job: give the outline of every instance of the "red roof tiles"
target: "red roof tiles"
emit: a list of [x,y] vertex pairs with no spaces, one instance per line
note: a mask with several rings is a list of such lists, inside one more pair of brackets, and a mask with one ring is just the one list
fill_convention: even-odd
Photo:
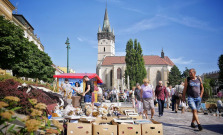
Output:
[[[146,65],[169,65],[173,66],[175,64],[168,58],[170,57],[164,56],[166,57],[162,58],[158,56],[150,55],[146,55],[148,56],[143,56],[145,64]],[[125,56],[109,56],[105,57],[104,62],[103,60],[102,66],[117,64],[125,64]]]

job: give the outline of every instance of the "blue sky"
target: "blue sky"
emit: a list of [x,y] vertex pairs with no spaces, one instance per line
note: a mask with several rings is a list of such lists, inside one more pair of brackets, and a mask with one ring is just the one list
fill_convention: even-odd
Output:
[[[217,64],[218,58],[223,52],[223,0],[133,0],[108,0],[107,3],[108,14],[111,27],[114,28],[116,39],[115,45],[116,47],[116,55],[125,55],[125,49],[127,41],[131,38],[136,39],[141,43],[144,55],[160,55],[162,47],[166,55],[178,66],[181,71],[185,71],[185,67],[196,69],[198,74],[214,71],[219,69]],[[71,44],[70,57],[70,67],[79,73],[95,73],[97,60],[97,35],[98,27],[103,25],[104,16],[106,5],[106,0],[31,0],[10,0],[14,5],[18,7],[18,14],[23,14],[34,28],[34,31],[40,39],[45,48],[45,52],[51,56],[53,62],[58,66],[66,66],[67,55],[65,41],[68,36]]]

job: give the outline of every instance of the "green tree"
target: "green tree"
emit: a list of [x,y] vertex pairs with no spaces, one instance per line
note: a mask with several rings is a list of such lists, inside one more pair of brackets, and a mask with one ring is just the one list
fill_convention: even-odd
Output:
[[175,85],[179,85],[181,81],[181,73],[177,66],[175,64],[171,69],[171,70],[168,77],[168,85],[172,85],[174,88]]
[[181,76],[183,83],[188,76],[189,78],[189,69],[186,67]]
[[[142,83],[143,78],[147,77],[146,76],[146,70],[144,65],[144,61],[143,57],[142,50],[141,46],[139,42],[138,43],[136,38],[134,41],[134,46],[131,38],[127,43],[126,48],[126,55],[125,59],[126,63],[125,77],[126,79],[129,75],[130,83],[130,88],[131,88],[137,84],[135,83]],[[126,85],[127,83],[127,78],[126,80]]]
[[210,98],[208,97],[212,96],[211,80],[213,79],[208,78],[204,78],[203,87],[204,85],[204,92],[203,97],[206,98]]
[[52,64],[51,58],[44,52],[40,51],[37,47],[33,42],[29,42],[28,39],[24,38],[24,34],[22,29],[9,21],[4,19],[1,15],[0,17],[0,36],[1,34],[0,43],[0,68],[5,69],[9,69],[13,71],[13,75],[15,75],[18,77],[22,77],[37,78],[46,82],[52,82],[53,80],[53,76],[55,72],[55,69],[51,66]]
[[134,47],[136,51],[135,60],[136,60],[135,64],[136,62],[135,66],[136,74],[136,83],[138,83],[142,84],[143,79],[145,78],[147,73],[146,71],[143,57],[142,50],[141,46],[139,42],[137,44],[137,40],[135,39],[134,43]]
[[12,69],[12,68],[16,62],[17,63],[23,61],[23,59],[27,57],[26,53],[25,52],[25,48],[26,44],[25,43],[23,30],[19,27],[14,24],[8,20],[5,20],[3,16],[0,16],[0,36],[1,34],[0,43],[0,68],[5,69]]
[[218,64],[220,72],[219,70],[219,81],[223,83],[223,54],[220,56],[219,57]]

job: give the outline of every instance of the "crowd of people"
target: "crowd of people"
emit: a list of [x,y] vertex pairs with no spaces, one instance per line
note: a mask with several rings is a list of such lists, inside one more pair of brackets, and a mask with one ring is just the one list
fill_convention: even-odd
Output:
[[[148,111],[151,111],[151,119],[153,119],[155,112],[154,105],[158,104],[158,109],[159,117],[162,117],[164,114],[164,105],[168,110],[172,105],[172,110],[176,113],[178,112],[179,106],[182,108],[182,113],[184,113],[187,105],[192,109],[193,116],[192,117],[191,127],[195,129],[195,121],[198,125],[198,129],[201,130],[203,129],[199,121],[198,117],[197,110],[199,110],[204,90],[201,78],[196,76],[196,72],[195,69],[189,69],[189,77],[186,78],[185,81],[180,84],[173,87],[171,85],[167,87],[163,85],[162,81],[159,81],[157,86],[153,87],[147,78],[143,79],[143,83],[142,85],[138,83],[130,90],[126,89],[127,90],[120,90],[115,88],[112,90],[102,90],[100,87],[98,90],[98,102],[105,102],[109,101],[112,102],[116,102],[123,101],[124,103],[131,102],[134,108],[138,111],[139,115],[144,115],[147,120],[148,118]],[[90,80],[87,75],[82,79],[86,82],[85,93],[78,89],[78,84],[75,84],[75,87],[70,87],[67,79],[65,79],[65,83],[61,88],[63,96],[69,96],[73,88],[74,93],[83,97],[84,97],[84,103],[91,102],[93,107],[93,102],[92,97],[94,97],[92,94],[94,89]],[[187,96],[187,103],[186,100],[186,94]],[[79,94],[82,93],[82,95]]]

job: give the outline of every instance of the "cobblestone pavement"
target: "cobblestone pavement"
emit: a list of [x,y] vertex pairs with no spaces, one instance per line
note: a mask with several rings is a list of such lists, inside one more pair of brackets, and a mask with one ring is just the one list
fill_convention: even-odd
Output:
[[191,128],[190,126],[192,118],[192,113],[190,112],[185,112],[183,115],[179,110],[178,113],[173,112],[171,109],[166,109],[164,110],[164,114],[162,117],[158,117],[158,109],[156,106],[155,111],[155,118],[154,116],[155,121],[161,122],[163,125],[163,129],[164,135],[186,135],[184,134],[191,135],[222,135],[223,133],[223,117],[219,117],[208,115],[204,115],[203,113],[199,113],[198,117],[199,117],[200,122],[203,127],[203,130],[201,131],[198,130],[198,128]]
[[[190,112],[186,112],[183,114],[181,114],[181,111],[178,111],[178,113],[173,112],[171,109],[164,109],[164,114],[162,117],[158,117],[158,109],[159,108],[155,107],[155,113],[154,120],[162,123],[163,125],[163,131],[164,135],[186,135],[184,134],[191,135],[223,135],[223,117],[219,117],[208,115],[204,115],[203,113],[199,113],[199,117],[198,115],[201,125],[203,126],[203,130],[201,131],[198,130],[198,128],[191,128],[190,126],[192,118],[192,113]],[[130,104],[126,105],[127,106],[131,106]]]

